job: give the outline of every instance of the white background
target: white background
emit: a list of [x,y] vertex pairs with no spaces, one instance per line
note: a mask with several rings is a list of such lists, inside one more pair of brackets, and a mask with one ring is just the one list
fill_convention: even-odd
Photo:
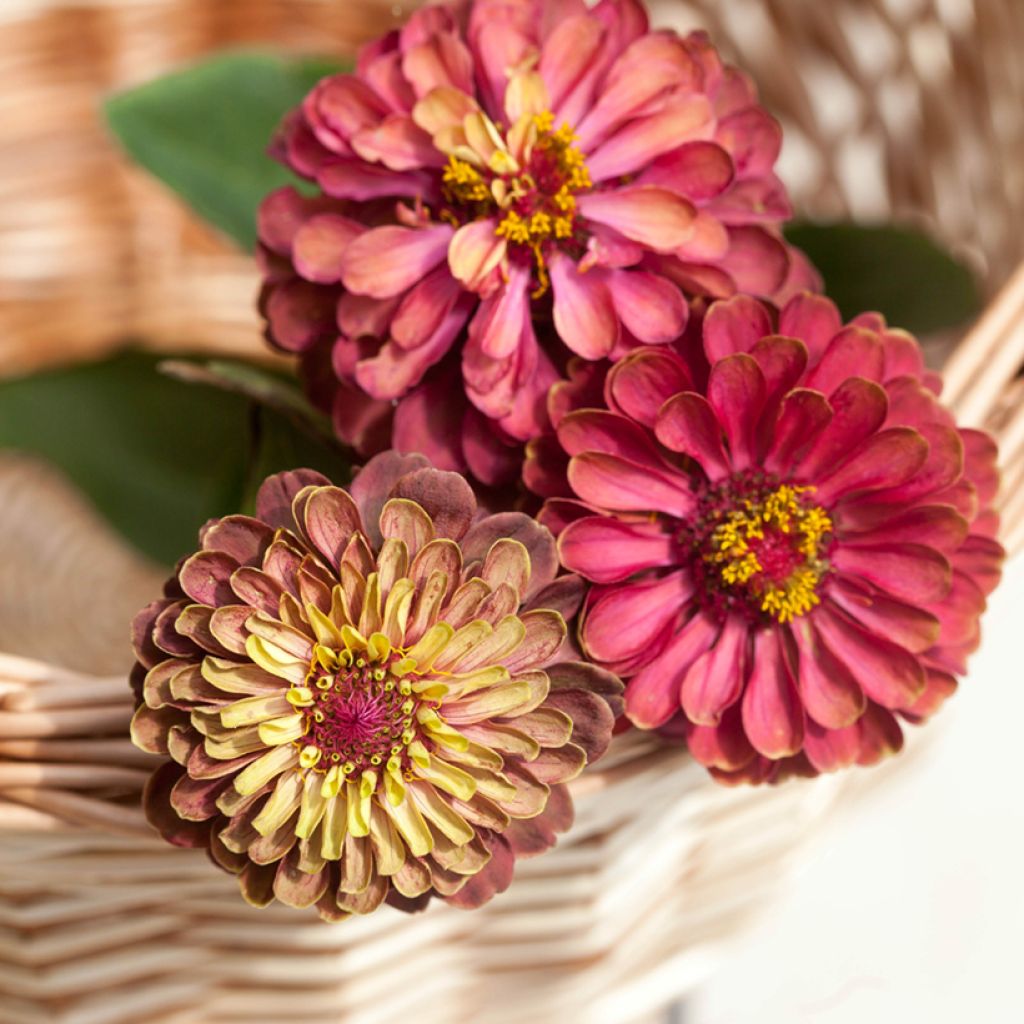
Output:
[[961,688],[933,722],[934,738],[889,770],[881,769],[877,786],[835,816],[811,846],[775,904],[726,954],[722,967],[685,1007],[685,1024],[1017,1024],[1024,1021],[1024,625],[1024,558],[1018,558],[991,599],[984,623],[984,641]]

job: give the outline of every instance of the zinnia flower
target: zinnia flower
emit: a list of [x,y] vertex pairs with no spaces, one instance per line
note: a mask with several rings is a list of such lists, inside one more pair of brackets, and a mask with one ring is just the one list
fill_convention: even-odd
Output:
[[703,324],[704,368],[691,366],[671,349],[647,347],[613,366],[605,382],[606,408],[570,412],[559,424],[558,437],[569,457],[568,481],[581,503],[553,502],[548,517],[563,524],[558,547],[564,565],[598,584],[589,595],[580,637],[589,656],[629,678],[626,699],[628,718],[643,728],[664,727],[679,713],[692,754],[724,781],[767,781],[873,762],[903,742],[899,719],[921,721],[953,691],[979,636],[978,619],[999,576],[1002,550],[995,539],[996,446],[980,431],[957,429],[913,338],[870,313],[843,327],[832,303],[810,295],[791,300],[774,323],[767,308],[744,296],[712,305]]
[[262,305],[273,344],[301,354],[313,393],[332,408],[339,437],[366,453],[386,446],[427,452],[441,468],[471,470],[487,484],[517,475],[519,445],[545,429],[545,395],[573,352],[586,360],[602,359],[641,343],[663,343],[679,335],[688,317],[687,294],[725,296],[741,291],[777,300],[817,280],[807,261],[782,241],[778,226],[791,215],[787,194],[772,170],[782,138],[778,124],[759,106],[751,81],[722,61],[705,36],[649,31],[645,12],[635,0],[603,0],[591,9],[581,0],[549,5],[538,0],[477,0],[458,6],[429,6],[415,12],[406,26],[363,48],[355,72],[324,79],[286,123],[275,145],[276,155],[323,192],[309,199],[288,188],[267,197],[260,214],[261,253],[266,281]]
[[172,844],[206,847],[217,864],[238,875],[245,899],[262,906],[276,898],[298,908],[314,905],[327,920],[370,912],[385,900],[410,909],[434,894],[460,906],[476,906],[509,885],[515,857],[542,852],[572,823],[572,809],[565,785],[608,745],[622,685],[608,673],[572,659],[564,621],[579,605],[583,585],[577,577],[559,577],[554,538],[532,519],[516,513],[479,517],[471,489],[460,476],[432,469],[423,457],[386,453],[369,462],[347,492],[308,470],[268,478],[257,498],[256,517],[232,516],[209,523],[201,533],[202,549],[181,563],[164,596],[135,618],[137,708],[131,735],[142,749],[171,756],[154,774],[144,796],[148,818]]

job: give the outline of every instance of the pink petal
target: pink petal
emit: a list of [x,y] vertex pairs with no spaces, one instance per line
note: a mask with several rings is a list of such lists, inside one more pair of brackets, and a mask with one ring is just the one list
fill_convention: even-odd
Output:
[[412,350],[403,349],[393,342],[386,343],[375,357],[360,361],[356,368],[356,381],[372,396],[379,399],[394,399],[403,395],[420,381],[427,370],[441,360],[451,347],[469,316],[469,299],[463,299],[454,306],[431,337]]
[[530,39],[512,25],[495,19],[484,24],[474,38],[473,43],[477,58],[477,69],[481,82],[485,107],[494,119],[499,119],[503,111],[503,103],[508,80],[508,69],[520,66],[533,49]]
[[458,229],[452,238],[448,251],[449,266],[454,277],[463,283],[466,288],[478,292],[483,290],[490,274],[501,262],[507,250],[506,240],[496,235],[497,222],[492,218],[472,222]]
[[915,654],[919,654],[931,648],[939,639],[940,623],[935,616],[922,609],[885,596],[870,586],[854,585],[852,578],[840,577],[832,580],[829,592],[831,599],[864,627],[889,639]]
[[830,396],[829,403],[833,412],[831,419],[819,432],[814,444],[796,465],[802,479],[815,484],[822,472],[839,464],[880,428],[885,419],[887,403],[884,391],[876,384],[855,377],[845,382]]
[[259,519],[270,527],[287,529],[294,532],[297,527],[292,512],[292,504],[295,496],[307,486],[327,486],[331,482],[318,472],[303,469],[278,473],[267,478],[258,490],[255,503],[256,515]]
[[824,477],[819,476],[815,484],[817,489],[816,500],[830,504],[851,493],[874,490],[896,486],[912,478],[924,464],[928,454],[928,445],[917,432],[906,428],[891,428],[871,436],[856,449],[853,455],[841,461],[838,469],[824,472]]
[[618,409],[639,423],[653,429],[660,408],[669,397],[692,388],[692,380],[685,362],[673,352],[657,349],[642,349],[615,364],[609,372],[606,384],[606,393],[609,406]]
[[855,678],[866,695],[883,707],[897,709],[911,706],[925,689],[926,682],[923,668],[917,659],[902,647],[858,625],[826,603],[814,612],[814,623],[829,647]]
[[686,518],[696,507],[696,500],[683,477],[666,474],[656,474],[648,467],[611,455],[589,452],[574,457],[570,462],[568,476],[572,488],[581,499],[597,507],[617,511],[659,511],[677,518]]
[[677,148],[682,140],[696,138],[709,131],[712,120],[712,111],[705,96],[698,94],[692,94],[681,98],[659,112],[630,121],[587,157],[587,166],[593,182],[601,182],[631,174],[646,166],[659,157]]
[[765,468],[771,472],[787,472],[791,466],[816,440],[832,419],[832,411],[826,399],[819,392],[803,389],[794,389],[783,399],[776,422],[772,444],[765,458]]
[[388,447],[390,442],[393,407],[391,403],[375,399],[348,381],[340,381],[337,385],[332,403],[332,423],[337,436],[364,457]]
[[715,142],[696,141],[687,143],[655,159],[640,174],[635,181],[642,185],[653,185],[671,190],[696,203],[704,203],[723,192],[733,180],[734,170],[732,161],[728,153]]
[[336,214],[325,213],[313,217],[306,221],[295,234],[293,246],[293,259],[296,269],[305,279],[319,283],[328,284],[340,281],[343,254],[348,245],[366,230],[364,226],[346,217]]
[[736,353],[749,353],[762,338],[772,333],[771,321],[767,310],[763,304],[749,295],[738,295],[732,298],[713,303],[708,310],[703,323],[704,350],[710,362],[714,363]]
[[581,636],[590,655],[599,661],[616,662],[644,652],[655,643],[684,608],[692,593],[692,584],[684,571],[677,571],[657,580],[635,581],[612,587],[592,589],[590,603],[585,615]]
[[926,605],[942,599],[948,594],[951,583],[951,567],[946,558],[935,550],[916,544],[847,547],[840,544],[832,557],[832,563],[840,572],[852,574],[868,581],[894,597],[918,605]]
[[412,86],[417,98],[425,96],[435,88],[449,86],[469,94],[474,92],[472,56],[463,42],[452,31],[435,34],[423,43],[404,49],[402,61],[402,72]]
[[911,477],[870,495],[870,501],[886,504],[906,505],[941,493],[961,478],[964,465],[964,453],[960,434],[955,428],[926,423],[916,431],[927,442],[928,450],[926,460]]
[[[859,524],[857,533],[840,528],[843,546],[857,545],[919,543],[939,551],[948,556],[957,551],[967,537],[968,527],[967,521],[950,505],[920,505],[893,517],[886,517],[876,524]],[[841,516],[841,522],[846,523],[846,513]]]
[[446,157],[434,145],[430,135],[421,128],[408,116],[392,114],[378,124],[361,130],[351,140],[352,147],[359,156],[371,163],[379,163],[393,171],[404,172],[427,167],[441,168],[446,164]]
[[347,147],[338,144],[340,140],[347,140],[360,131],[375,124],[388,113],[386,107],[370,86],[352,74],[341,74],[322,80],[306,98],[303,108],[310,125],[320,142],[330,149],[344,152]]
[[547,88],[552,110],[557,112],[556,123],[560,123],[568,115],[560,109],[570,96],[593,71],[595,62],[605,37],[605,32],[600,22],[586,13],[563,19],[544,41],[539,66],[539,70]]
[[657,657],[628,681],[625,696],[627,717],[640,728],[658,728],[680,711],[680,688],[685,675],[696,660],[702,657],[714,643],[719,634],[719,625],[703,613],[697,613],[674,637]]
[[470,337],[479,345],[482,352],[493,359],[505,359],[511,356],[519,345],[523,334],[524,326],[530,315],[529,288],[531,272],[528,264],[515,264],[510,268],[508,280],[503,288],[482,303],[470,326]]
[[761,369],[766,381],[766,413],[773,419],[784,397],[793,387],[802,376],[806,366],[808,356],[806,346],[799,340],[778,336],[769,336],[756,343],[750,353]]
[[856,327],[849,327],[837,334],[828,345],[819,365],[809,375],[806,385],[829,395],[847,379],[854,376],[881,382],[883,376],[884,354],[881,340],[877,335]]
[[428,341],[438,330],[450,312],[461,291],[460,285],[451,275],[446,265],[442,265],[430,273],[407,293],[396,310],[390,326],[390,336],[398,346],[407,350],[414,349]]
[[742,720],[745,733],[755,749],[765,757],[776,759],[797,754],[802,747],[804,732],[804,714],[782,646],[780,636],[774,628],[755,633],[752,666],[742,700]]
[[428,382],[412,391],[400,400],[395,411],[392,440],[395,449],[402,453],[418,452],[424,454],[437,469],[462,472],[467,468],[462,443],[462,428],[466,412],[465,401],[452,401],[452,389],[456,383],[445,376]]
[[558,437],[563,449],[570,457],[590,451],[614,455],[638,464],[647,466],[655,472],[672,472],[672,468],[663,461],[648,433],[629,419],[617,413],[595,409],[585,409],[572,412],[562,419],[558,428]]
[[388,335],[391,320],[399,305],[402,297],[396,296],[387,299],[379,300],[349,292],[345,292],[338,301],[336,316],[337,325],[342,334],[352,339],[358,339],[365,336],[382,339]]
[[612,228],[627,238],[662,253],[670,253],[691,238],[696,211],[689,201],[666,190],[649,186],[631,186],[611,191],[588,193],[578,198],[578,208],[584,217]]
[[420,230],[392,225],[371,229],[349,245],[342,260],[342,279],[345,287],[354,292],[376,298],[387,298],[397,295],[420,281],[446,257],[453,234],[452,229],[447,223]]
[[576,133],[583,151],[589,153],[612,131],[639,112],[653,100],[670,89],[678,89],[686,81],[680,74],[683,65],[692,64],[679,40],[664,34],[645,36],[633,42],[616,60],[602,85],[599,99],[577,126]]
[[903,737],[901,728],[894,715],[876,704],[870,703],[857,724],[859,735],[859,749],[856,762],[861,765],[869,765],[876,764],[885,757],[899,752],[903,745]]
[[771,298],[783,285],[789,272],[789,255],[784,243],[764,229],[756,226],[737,226],[729,228],[730,245],[728,255],[722,262],[723,267],[732,278],[738,290],[757,296]]
[[971,578],[959,572],[953,572],[951,588],[940,601],[932,605],[930,609],[940,622],[941,634],[938,642],[943,646],[968,645],[972,650],[979,638],[979,620],[986,607],[985,594]]
[[333,333],[336,290],[297,279],[271,289],[264,311],[269,323],[271,338],[277,346],[291,352],[302,352]]
[[826,729],[810,719],[806,724],[803,750],[811,764],[820,772],[832,772],[849,766],[855,763],[861,746],[861,733],[857,723],[842,729]]
[[326,165],[317,172],[317,181],[326,194],[336,198],[364,202],[387,197],[433,200],[437,193],[437,182],[427,174],[419,172],[398,172],[382,167],[354,161],[338,161]]
[[712,648],[700,656],[690,667],[683,678],[680,690],[681,705],[688,719],[695,724],[711,726],[717,725],[724,711],[739,699],[743,688],[746,668],[746,647],[749,630],[748,623],[740,616],[730,615],[726,620],[719,637]]
[[610,273],[610,289],[616,313],[628,331],[641,342],[655,344],[671,341],[680,335],[685,327],[689,312],[687,302],[679,289],[665,278],[649,272],[637,270],[615,270]]
[[[771,225],[789,221],[793,215],[793,209],[785,185],[772,173],[762,178],[743,180],[734,179],[726,191],[707,202],[705,209],[725,226]],[[821,286],[814,271],[805,259],[800,263],[794,258],[782,291],[787,299],[798,292]],[[803,255],[791,248],[791,256]]]
[[716,263],[727,259],[731,243],[728,230],[717,218],[705,209],[699,209],[693,222],[691,234],[685,243],[677,247],[674,251],[675,256],[685,263]]
[[702,396],[691,391],[673,396],[660,409],[655,430],[658,440],[669,450],[689,455],[697,461],[712,482],[720,480],[731,474],[731,465],[722,443],[722,427],[711,406]]
[[605,272],[596,269],[583,275],[568,256],[559,252],[552,255],[550,263],[551,282],[554,295],[553,308],[554,325],[559,336],[570,349],[585,358],[593,360],[605,357],[616,343],[619,333],[619,322],[616,316],[612,297],[607,285]]
[[717,726],[704,726],[686,722],[685,731],[687,749],[696,761],[706,767],[729,772],[737,771],[749,765],[757,757],[757,753],[745,734],[741,714],[735,705],[724,713],[722,719]]
[[754,463],[756,456],[757,433],[756,429],[765,400],[765,382],[763,374],[754,359],[744,354],[737,354],[713,364],[707,388],[709,402],[728,439],[733,470],[744,470]]
[[739,179],[759,177],[770,173],[781,149],[782,131],[777,121],[759,107],[752,107],[721,119],[718,123],[715,138],[731,155],[736,168],[736,174]]
[[625,238],[619,233],[601,225],[594,223],[589,225],[590,237],[587,243],[587,251],[579,262],[579,269],[584,272],[596,267],[621,268],[634,266],[641,262],[645,254],[643,247]]
[[624,522],[618,519],[602,517],[588,517],[571,524],[560,535],[558,543],[562,564],[571,571],[577,572],[596,583],[610,583],[619,582],[640,571],[669,566],[677,559],[678,553],[673,538],[656,524]]
[[802,701],[811,722],[830,729],[840,729],[855,723],[864,711],[866,700],[861,687],[851,671],[832,651],[815,626],[816,616],[803,616],[794,621],[789,629],[795,640],[799,656],[796,680]]

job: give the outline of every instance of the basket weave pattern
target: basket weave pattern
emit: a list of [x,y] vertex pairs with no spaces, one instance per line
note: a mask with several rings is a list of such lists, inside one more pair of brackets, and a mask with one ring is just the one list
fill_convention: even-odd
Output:
[[[235,884],[194,852],[173,850],[151,837],[137,804],[148,761],[124,739],[130,708],[124,621],[158,589],[161,573],[128,551],[56,474],[22,457],[0,456],[0,563],[0,648],[32,658],[0,657],[0,1022],[319,1022],[389,1023],[413,1013],[420,1024],[568,1019],[589,1024],[643,1022],[701,978],[714,950],[769,896],[783,865],[849,782],[828,778],[765,792],[714,787],[678,750],[637,735],[619,739],[604,762],[576,783],[577,825],[552,854],[521,864],[511,892],[471,915],[440,905],[412,919],[389,910],[333,927],[277,907],[256,913],[239,900]],[[247,356],[260,355],[253,267],[113,152],[96,120],[97,101],[107,91],[143,81],[217,47],[260,43],[302,52],[345,51],[402,17],[401,5],[363,0],[12,0],[0,8],[0,65],[7,87],[0,101],[0,374],[92,356],[132,339],[161,349],[203,348]],[[752,72],[789,134],[782,167],[803,213],[916,219],[973,262],[993,300],[946,365],[947,398],[966,425],[985,425],[1000,434],[1004,475],[1004,538],[1012,548],[1024,546],[1024,409],[1018,372],[1024,358],[1024,253],[1024,64],[1024,9],[1014,0],[665,0],[652,4],[656,20],[682,28],[706,26],[726,52]]]

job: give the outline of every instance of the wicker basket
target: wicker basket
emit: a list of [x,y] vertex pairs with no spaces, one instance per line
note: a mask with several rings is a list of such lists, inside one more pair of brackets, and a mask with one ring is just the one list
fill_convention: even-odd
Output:
[[[23,656],[0,657],[0,1024],[52,1021],[80,1024],[322,1021],[390,1024],[413,1013],[420,1024],[567,1019],[585,1024],[650,1021],[706,973],[718,948],[772,892],[786,862],[855,775],[759,791],[717,788],[679,752],[637,735],[618,740],[607,760],[575,784],[578,824],[553,853],[521,865],[510,893],[471,915],[440,906],[412,919],[387,910],[333,927],[280,908],[255,912],[239,901],[234,883],[193,852],[171,850],[151,836],[137,806],[146,761],[125,739],[129,711],[123,622],[157,588],[161,572],[127,551],[61,477],[25,457],[0,455],[0,648]],[[219,46],[263,41],[302,52],[344,49],[401,16],[401,4],[356,0],[6,0],[0,7],[0,70],[4,72],[0,149],[0,373],[92,356],[132,338],[160,348],[204,346],[247,356],[259,353],[254,269],[113,152],[94,117],[98,98]],[[759,79],[766,102],[787,124],[784,170],[805,213],[916,219],[973,261],[992,300],[985,315],[960,344],[947,365],[947,396],[964,422],[996,430],[1003,443],[1005,540],[1024,547],[1024,414],[1018,370],[1024,359],[1024,266],[1024,235],[1017,229],[1024,211],[1024,10],[1016,0],[667,0],[653,5],[657,19],[683,28],[702,24]]]

